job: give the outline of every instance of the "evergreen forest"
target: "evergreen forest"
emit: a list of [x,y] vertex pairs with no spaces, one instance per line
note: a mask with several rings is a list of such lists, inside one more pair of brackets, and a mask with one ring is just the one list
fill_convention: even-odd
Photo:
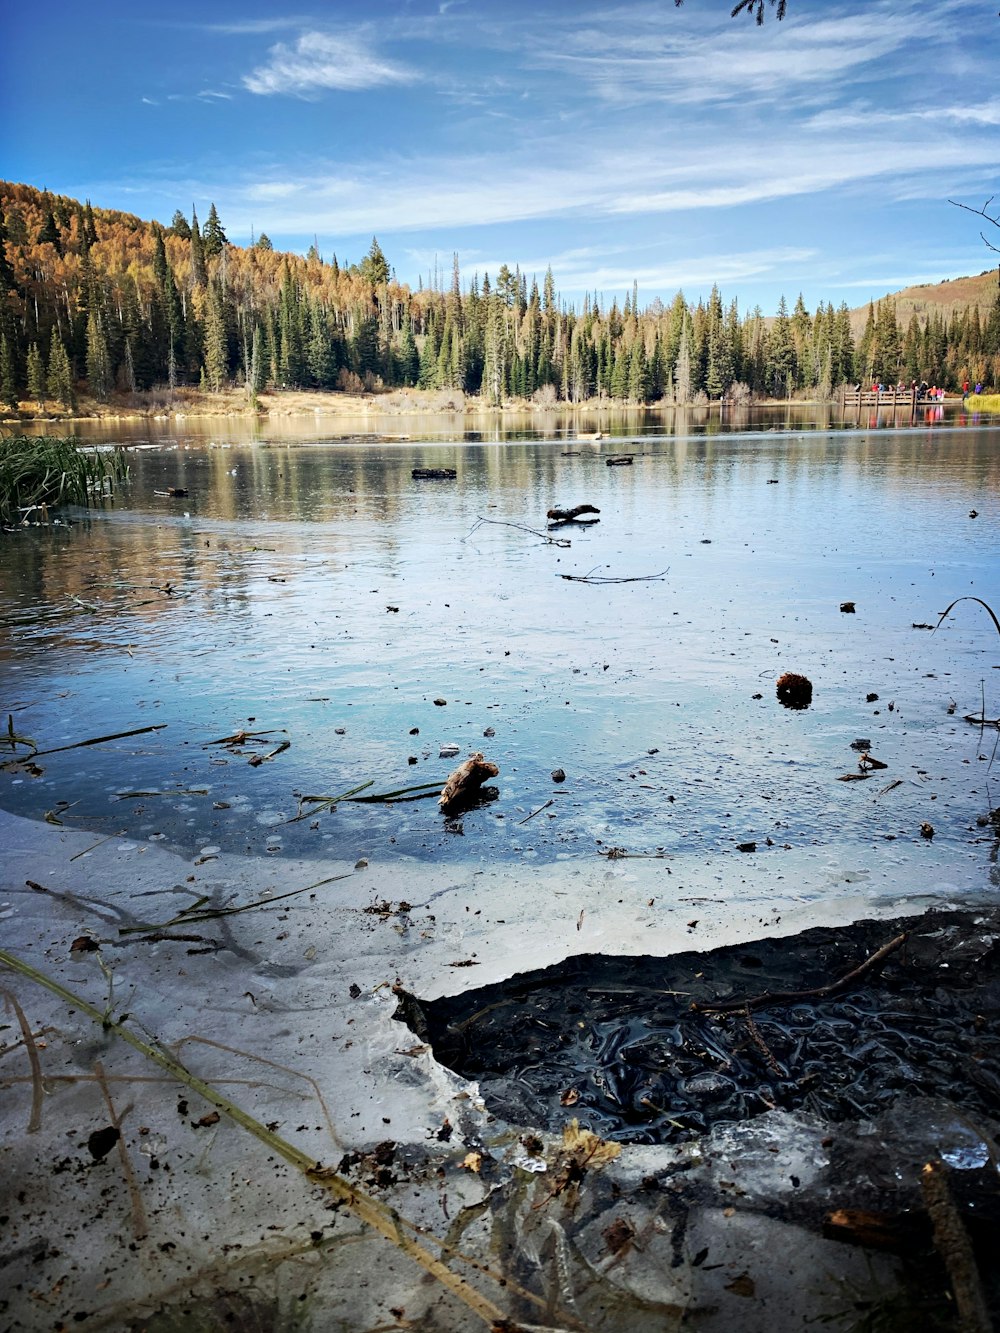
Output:
[[641,308],[636,288],[621,304],[586,295],[578,307],[560,297],[551,268],[539,279],[503,265],[496,274],[461,275],[458,261],[414,290],[399,282],[375,238],[361,262],[343,264],[311,247],[306,256],[277,252],[264,234],[247,248],[231,245],[213,203],[203,221],[177,210],[169,227],[22,185],[0,183],[0,399],[5,409],[53,401],[69,412],[83,393],[100,402],[119,394],[189,385],[215,392],[240,386],[252,405],[262,392],[283,389],[366,391],[407,386],[460,392],[496,405],[515,398],[576,403],[601,398],[637,403],[832,396],[844,382],[925,382],[954,390],[965,381],[1000,384],[1000,296],[983,317],[977,304],[949,315],[932,310],[900,326],[892,296],[870,305],[863,332],[855,339],[849,308],[822,303],[811,313],[799,297],[790,310],[783,296],[775,313],[742,312],[714,286],[708,299],[690,303],[680,291],[667,306],[658,297]]

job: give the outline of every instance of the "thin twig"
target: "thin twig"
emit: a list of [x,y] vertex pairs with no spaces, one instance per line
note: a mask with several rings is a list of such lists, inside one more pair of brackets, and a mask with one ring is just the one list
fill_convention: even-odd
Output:
[[520,821],[517,821],[517,826],[523,825],[543,811],[554,804],[554,799],[550,798],[546,802]]
[[788,1003],[804,999],[821,999],[830,997],[848,988],[880,964],[892,953],[904,945],[909,937],[909,932],[903,932],[878,950],[867,959],[835,982],[817,988],[795,991],[763,993],[753,997],[727,1001],[713,1002],[696,1001],[691,1004],[692,1011],[724,1013]]
[[662,579],[669,571],[669,567],[662,572],[641,576],[620,577],[587,575],[581,576],[566,574],[559,574],[560,578],[567,581],[596,584],[615,584],[642,581],[653,581]]
[[477,516],[477,521],[462,540],[467,540],[481,524],[490,524],[515,528],[527,532],[540,538],[548,544],[566,548],[571,547],[570,539],[553,537],[546,533],[519,523],[510,521],[498,520]]

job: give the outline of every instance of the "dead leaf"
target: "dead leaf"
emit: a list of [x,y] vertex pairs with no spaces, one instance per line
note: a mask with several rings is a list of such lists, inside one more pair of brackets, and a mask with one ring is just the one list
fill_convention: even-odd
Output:
[[579,1101],[580,1093],[575,1087],[571,1087],[562,1092],[560,1096],[560,1104],[564,1106],[573,1106]]
[[581,1165],[598,1167],[605,1165],[620,1156],[622,1150],[620,1144],[603,1140],[589,1130],[580,1128],[579,1121],[574,1118],[563,1129],[563,1148],[577,1157]]
[[460,1164],[461,1168],[476,1173],[480,1173],[482,1162],[482,1154],[475,1151],[470,1151]]

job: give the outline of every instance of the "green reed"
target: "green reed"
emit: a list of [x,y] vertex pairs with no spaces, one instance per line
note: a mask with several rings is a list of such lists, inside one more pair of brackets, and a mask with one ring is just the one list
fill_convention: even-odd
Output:
[[99,452],[82,450],[74,438],[14,435],[0,439],[0,524],[8,527],[31,522],[47,522],[49,509],[68,503],[87,506],[110,497],[116,484],[122,483],[128,477],[128,466],[123,449]]

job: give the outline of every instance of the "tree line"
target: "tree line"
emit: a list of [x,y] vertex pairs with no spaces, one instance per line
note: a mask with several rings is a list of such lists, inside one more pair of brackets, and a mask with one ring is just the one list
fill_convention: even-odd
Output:
[[866,327],[855,341],[847,304],[823,303],[810,313],[800,295],[790,312],[783,296],[773,317],[724,303],[718,288],[693,304],[679,292],[668,306],[656,298],[641,309],[636,286],[620,305],[586,294],[578,307],[559,296],[551,268],[538,280],[508,266],[463,282],[456,255],[449,276],[412,289],[398,282],[376,239],[358,264],[324,260],[314,245],[306,256],[277,252],[264,234],[249,248],[231,245],[213,203],[203,223],[177,210],[169,227],[21,185],[0,184],[0,399],[6,408],[53,401],[70,410],[83,390],[99,401],[143,390],[196,384],[212,392],[240,385],[251,402],[267,390],[298,388],[353,391],[412,386],[478,395],[493,405],[515,398],[576,403],[601,398],[634,403],[829,396],[844,382],[919,380],[954,388],[966,379],[995,385],[1000,379],[1000,297],[985,320],[976,305],[949,319],[936,312],[900,327],[892,297],[870,305]]

